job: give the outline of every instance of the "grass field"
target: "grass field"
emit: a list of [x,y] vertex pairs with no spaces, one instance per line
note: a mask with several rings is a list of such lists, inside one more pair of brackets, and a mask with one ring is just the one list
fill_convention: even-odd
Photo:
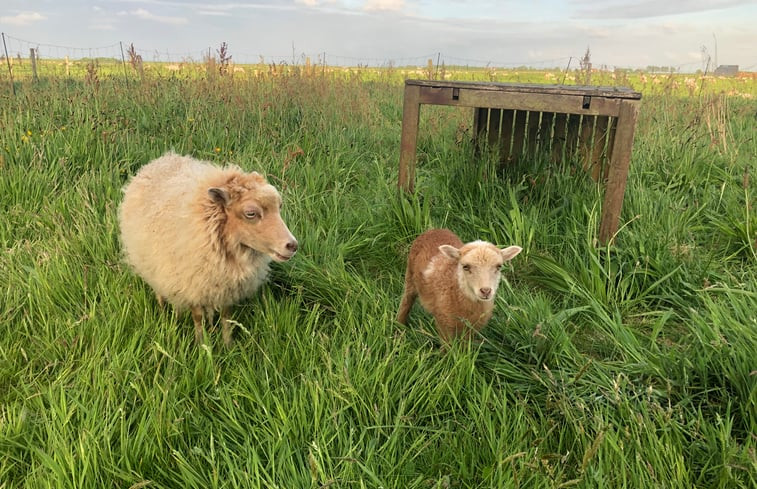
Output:
[[[403,88],[396,81],[348,76],[305,76],[296,70],[285,75],[203,78],[147,77],[141,82],[99,77],[17,82],[15,97],[3,85],[0,108],[0,488],[256,488],[752,488],[757,486],[757,335],[756,82],[752,80],[736,93],[714,89],[682,95],[645,89],[619,234],[613,247],[595,246],[602,190],[569,160],[555,168],[538,159],[501,170],[493,154],[474,158],[467,110],[423,108],[416,197],[400,198],[396,186]],[[266,172],[285,197],[283,216],[302,247],[293,261],[274,267],[269,286],[231,311],[239,333],[233,349],[225,350],[217,327],[205,346],[194,345],[190,316],[159,309],[150,290],[121,261],[116,216],[122,186],[141,165],[170,149]],[[525,248],[504,274],[493,319],[476,343],[459,342],[441,350],[430,316],[416,307],[406,328],[395,322],[407,251],[414,236],[432,226],[449,226],[466,241],[479,238]]]

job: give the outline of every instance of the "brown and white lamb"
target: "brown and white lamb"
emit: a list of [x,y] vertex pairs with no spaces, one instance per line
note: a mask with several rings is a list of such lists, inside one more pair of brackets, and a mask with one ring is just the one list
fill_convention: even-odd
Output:
[[215,310],[220,312],[224,343],[230,345],[232,337],[232,328],[228,316],[228,308],[255,293],[268,277],[270,261],[284,262],[293,257],[298,247],[297,241],[281,218],[280,211],[282,200],[278,191],[256,172],[247,173],[235,166],[219,167],[207,162],[169,152],[143,166],[124,188],[124,197],[119,209],[121,238],[126,260],[137,274],[152,287],[160,305],[167,301],[178,310],[189,309],[193,318],[196,342],[201,343],[203,338],[203,320],[212,321]]
[[445,229],[431,229],[418,236],[411,246],[407,263],[404,292],[397,317],[397,321],[405,325],[411,308],[418,297],[422,306],[434,317],[437,330],[441,338],[445,343],[460,335],[467,337],[483,328],[492,316],[495,296],[500,280],[502,266],[521,252],[522,248],[516,245],[501,249],[490,243],[482,241],[475,241],[465,244],[452,231]]

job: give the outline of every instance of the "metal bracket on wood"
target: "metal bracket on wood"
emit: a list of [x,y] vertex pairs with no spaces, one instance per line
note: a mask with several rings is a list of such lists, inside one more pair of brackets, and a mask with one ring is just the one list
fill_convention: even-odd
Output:
[[585,109],[590,109],[591,101],[591,96],[583,96],[582,108]]

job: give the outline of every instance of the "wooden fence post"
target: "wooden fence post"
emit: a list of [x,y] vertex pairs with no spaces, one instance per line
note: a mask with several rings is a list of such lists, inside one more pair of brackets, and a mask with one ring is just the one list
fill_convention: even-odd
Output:
[[38,83],[37,64],[37,57],[35,48],[30,48],[30,57],[32,68],[33,81]]
[[14,96],[16,95],[14,82],[13,77],[12,63],[10,58],[8,54],[4,31],[2,35],[3,46],[8,68],[10,84],[11,84],[12,92]]

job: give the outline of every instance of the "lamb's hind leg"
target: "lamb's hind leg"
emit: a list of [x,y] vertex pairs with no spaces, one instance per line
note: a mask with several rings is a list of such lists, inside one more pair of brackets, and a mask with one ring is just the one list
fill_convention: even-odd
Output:
[[406,274],[404,291],[397,317],[397,321],[402,324],[407,324],[407,319],[411,308],[416,300],[418,293],[408,275]]

